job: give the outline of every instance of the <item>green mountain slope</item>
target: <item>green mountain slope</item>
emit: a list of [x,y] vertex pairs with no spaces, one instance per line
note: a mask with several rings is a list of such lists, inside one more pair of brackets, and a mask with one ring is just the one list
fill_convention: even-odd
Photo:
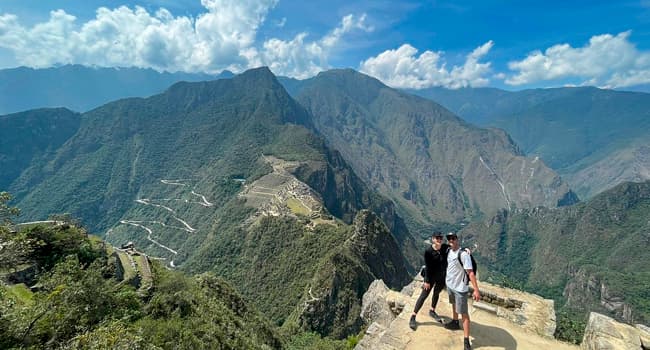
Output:
[[647,180],[649,176],[647,170],[650,165],[647,161],[628,162],[626,168],[620,169],[621,162],[616,160],[638,152],[638,145],[645,143],[650,139],[650,94],[642,93],[605,90],[585,87],[579,88],[540,89],[511,92],[494,89],[469,89],[450,90],[437,88],[411,92],[434,100],[471,122],[484,126],[500,127],[507,131],[526,154],[539,156],[566,179],[581,197],[588,198],[623,181]]
[[28,168],[32,165],[41,164],[55,153],[63,143],[75,133],[79,127],[80,121],[80,115],[63,108],[56,109],[42,109],[0,116],[0,170],[0,190],[5,189]]
[[377,80],[351,70],[332,70],[305,81],[300,88],[293,87],[298,101],[314,115],[314,125],[333,147],[338,149],[359,176],[397,203],[403,215],[410,218],[410,228],[426,234],[436,222],[456,222],[494,213],[500,208],[528,207],[540,205],[555,206],[576,200],[565,183],[539,160],[525,158],[507,135],[501,131],[481,129],[466,123],[435,103],[388,88]]
[[[66,225],[37,225],[12,234],[0,226],[0,245],[15,252],[11,260],[3,259],[0,265],[0,346],[4,349],[32,348],[37,349],[138,349],[209,348],[232,349],[280,349],[284,342],[278,332],[255,308],[248,304],[227,283],[211,274],[187,277],[178,272],[169,271],[156,261],[151,261],[151,285],[146,291],[138,290],[119,275],[122,265],[114,248],[88,235],[82,228]],[[20,274],[20,268],[37,270],[39,274],[18,284],[10,281]],[[133,257],[149,262],[148,257],[137,252]],[[28,287],[37,286],[36,292],[32,292]]]
[[[51,175],[43,180],[28,170],[10,186],[25,220],[42,218],[53,212],[69,212],[78,217],[94,231],[104,233],[107,240],[118,246],[131,241],[154,258],[163,260],[168,267],[194,272],[214,271],[235,286],[250,301],[261,302],[258,308],[277,324],[292,332],[311,330],[340,337],[359,331],[361,326],[357,310],[367,282],[380,277],[397,289],[408,277],[408,263],[403,254],[416,256],[414,241],[389,201],[373,192],[361,181],[338,153],[326,147],[322,139],[313,133],[310,114],[289,96],[268,69],[260,67],[230,79],[198,83],[178,83],[162,94],[145,99],[137,98],[117,101],[82,114],[80,128],[44,166]],[[337,313],[318,327],[308,322],[299,322],[303,303],[310,298],[308,285],[317,273],[326,274],[333,266],[322,262],[336,252],[352,258],[356,268],[319,288],[319,293],[343,293],[345,297],[333,298],[333,306]],[[382,224],[373,224],[372,235],[382,227],[382,239],[369,248],[383,255],[382,244],[393,242],[380,265],[365,254],[352,254],[350,244],[344,244],[355,232],[351,225],[361,210],[372,209],[385,221],[392,233]]]
[[469,224],[461,233],[465,245],[474,245],[489,273],[482,274],[482,278],[503,278],[528,290],[556,300],[557,306],[580,311],[584,317],[589,310],[610,314],[625,321],[647,324],[650,320],[650,291],[647,287],[650,283],[650,275],[644,265],[650,258],[648,250],[650,226],[650,182],[640,183],[625,183],[598,195],[588,201],[571,207],[553,209],[539,208],[504,212],[482,223]]

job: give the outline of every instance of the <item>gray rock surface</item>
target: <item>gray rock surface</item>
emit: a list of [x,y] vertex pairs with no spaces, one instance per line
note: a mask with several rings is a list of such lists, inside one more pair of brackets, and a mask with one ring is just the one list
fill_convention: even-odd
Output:
[[637,350],[642,349],[641,338],[641,333],[640,329],[616,321],[612,318],[593,312],[590,315],[581,346],[582,350]]

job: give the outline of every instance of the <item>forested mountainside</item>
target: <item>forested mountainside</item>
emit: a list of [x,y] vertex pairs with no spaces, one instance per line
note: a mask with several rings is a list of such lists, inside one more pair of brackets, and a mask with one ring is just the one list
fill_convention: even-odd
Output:
[[288,332],[317,331],[321,334],[342,338],[359,331],[362,326],[358,311],[363,293],[371,281],[379,277],[395,288],[402,287],[418,254],[413,239],[390,202],[372,191],[361,181],[338,153],[328,148],[320,137],[312,133],[310,115],[289,96],[268,69],[260,68],[229,79],[197,83],[177,83],[161,95],[116,101],[80,115],[80,128],[43,164],[33,164],[9,186],[23,212],[22,220],[45,218],[51,213],[69,212],[118,247],[130,240],[152,257],[163,260],[166,266],[196,273],[213,271],[237,288],[247,300],[264,301],[257,306],[268,318]]
[[38,166],[47,162],[70,137],[75,134],[80,124],[80,115],[64,108],[55,109],[40,109],[0,116],[0,170],[0,189],[5,189],[25,171],[33,165],[32,171],[40,173],[45,171]]
[[67,223],[31,225],[13,232],[5,225],[0,226],[0,310],[0,347],[4,349],[32,348],[63,349],[141,349],[184,348],[259,349],[282,348],[287,342],[275,327],[233,290],[226,282],[209,273],[188,277],[179,272],[170,271],[157,261],[134,249],[127,250],[117,249],[89,235],[83,228]]
[[332,70],[302,82],[282,80],[289,84],[298,101],[313,115],[313,124],[331,146],[337,149],[360,177],[397,203],[400,213],[409,220],[410,229],[425,234],[441,222],[454,223],[494,214],[499,208],[532,207],[542,205],[553,207],[574,203],[577,199],[560,177],[537,158],[526,158],[507,134],[499,130],[478,128],[463,121],[439,105],[424,99],[389,88],[377,80],[352,70]]
[[589,310],[611,315],[626,322],[648,324],[650,320],[650,274],[644,265],[650,258],[649,248],[650,240],[650,181],[642,183],[624,183],[600,194],[585,202],[566,208],[541,208],[504,211],[484,222],[470,224],[460,232],[464,245],[473,246],[487,270],[480,277],[524,289],[555,300],[559,310],[575,314],[584,320]]
[[129,97],[145,97],[160,93],[176,82],[183,81],[201,81],[233,77],[232,73],[226,71],[218,75],[158,72],[152,69],[130,68],[113,68],[91,67],[79,65],[63,65],[63,66],[39,69],[23,67],[0,70],[0,114],[14,113],[37,108],[54,107],[65,107],[78,112],[84,112],[114,100]]
[[438,102],[468,121],[484,127],[497,127],[506,130],[526,154],[540,157],[567,181],[580,198],[588,198],[625,181],[642,181],[650,179],[650,153],[646,146],[650,137],[650,94],[638,92],[615,91],[590,87],[570,88],[537,89],[512,92],[489,88],[467,88],[455,90],[436,88],[408,91]]

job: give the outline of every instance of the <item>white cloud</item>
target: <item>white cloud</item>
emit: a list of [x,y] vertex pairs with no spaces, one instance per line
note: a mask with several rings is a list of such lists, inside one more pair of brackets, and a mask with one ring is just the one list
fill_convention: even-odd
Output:
[[593,36],[584,47],[574,48],[567,44],[560,44],[549,47],[544,52],[534,51],[521,61],[514,61],[509,63],[509,68],[517,73],[506,79],[506,83],[512,85],[519,85],[564,79],[578,79],[581,85],[594,85],[611,88],[628,86],[650,82],[650,52],[639,51],[629,40],[631,32],[627,31],[616,35],[606,34]]
[[442,86],[450,88],[456,88],[472,86],[485,86],[490,82],[486,76],[491,72],[490,62],[484,63],[479,62],[481,58],[487,54],[493,45],[493,41],[488,41],[471,52],[462,66],[453,66],[451,70],[446,68],[446,63],[442,58],[443,52],[434,52],[428,50],[417,56],[418,50],[409,44],[405,44],[395,50],[388,50],[374,57],[369,58],[360,64],[360,71],[375,77],[381,80],[388,85],[397,88],[411,88],[418,89],[436,86]]
[[274,73],[299,78],[306,78],[314,75],[323,70],[329,68],[328,57],[335,48],[341,41],[344,35],[354,30],[361,30],[367,32],[373,31],[373,27],[366,25],[366,15],[364,14],[357,18],[351,14],[342,18],[341,22],[338,26],[318,40],[310,41],[307,40],[308,34],[304,32],[297,34],[292,40],[284,40],[273,38],[263,43],[263,50],[260,57],[262,64],[268,65]]
[[[270,10],[276,5],[278,0],[200,0],[206,11],[196,17],[175,16],[163,7],[153,14],[138,6],[131,8],[124,6],[113,9],[102,7],[96,10],[96,17],[84,23],[77,23],[77,18],[62,10],[52,11],[48,21],[29,27],[22,26],[16,16],[11,14],[0,14],[0,47],[11,52],[19,64],[37,68],[70,63],[104,66],[131,66],[151,68],[159,70],[197,72],[217,72],[226,69],[236,72],[266,64],[276,73],[302,78],[313,75],[328,67],[328,58],[347,33],[356,30],[368,32],[373,30],[366,22],[365,14],[359,17],[352,15],[344,16],[339,25],[319,39],[312,41],[307,40],[308,32],[300,33],[290,40],[270,39],[261,44],[256,41],[256,35]],[[279,22],[271,23],[277,27],[283,27],[287,18],[282,18]]]

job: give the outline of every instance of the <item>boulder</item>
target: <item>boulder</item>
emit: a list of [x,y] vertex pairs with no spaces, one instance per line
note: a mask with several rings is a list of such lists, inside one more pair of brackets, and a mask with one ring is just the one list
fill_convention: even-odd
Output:
[[382,279],[373,281],[368,290],[363,296],[361,312],[361,317],[366,324],[377,323],[385,328],[402,312],[410,297],[406,295],[390,290],[384,283]]
[[621,323],[616,321],[612,318],[593,312],[590,315],[581,346],[582,350],[637,350],[642,349],[641,336],[641,331],[633,326]]
[[644,349],[650,349],[650,327],[640,324],[636,324],[635,327],[639,330],[640,334],[640,340]]

